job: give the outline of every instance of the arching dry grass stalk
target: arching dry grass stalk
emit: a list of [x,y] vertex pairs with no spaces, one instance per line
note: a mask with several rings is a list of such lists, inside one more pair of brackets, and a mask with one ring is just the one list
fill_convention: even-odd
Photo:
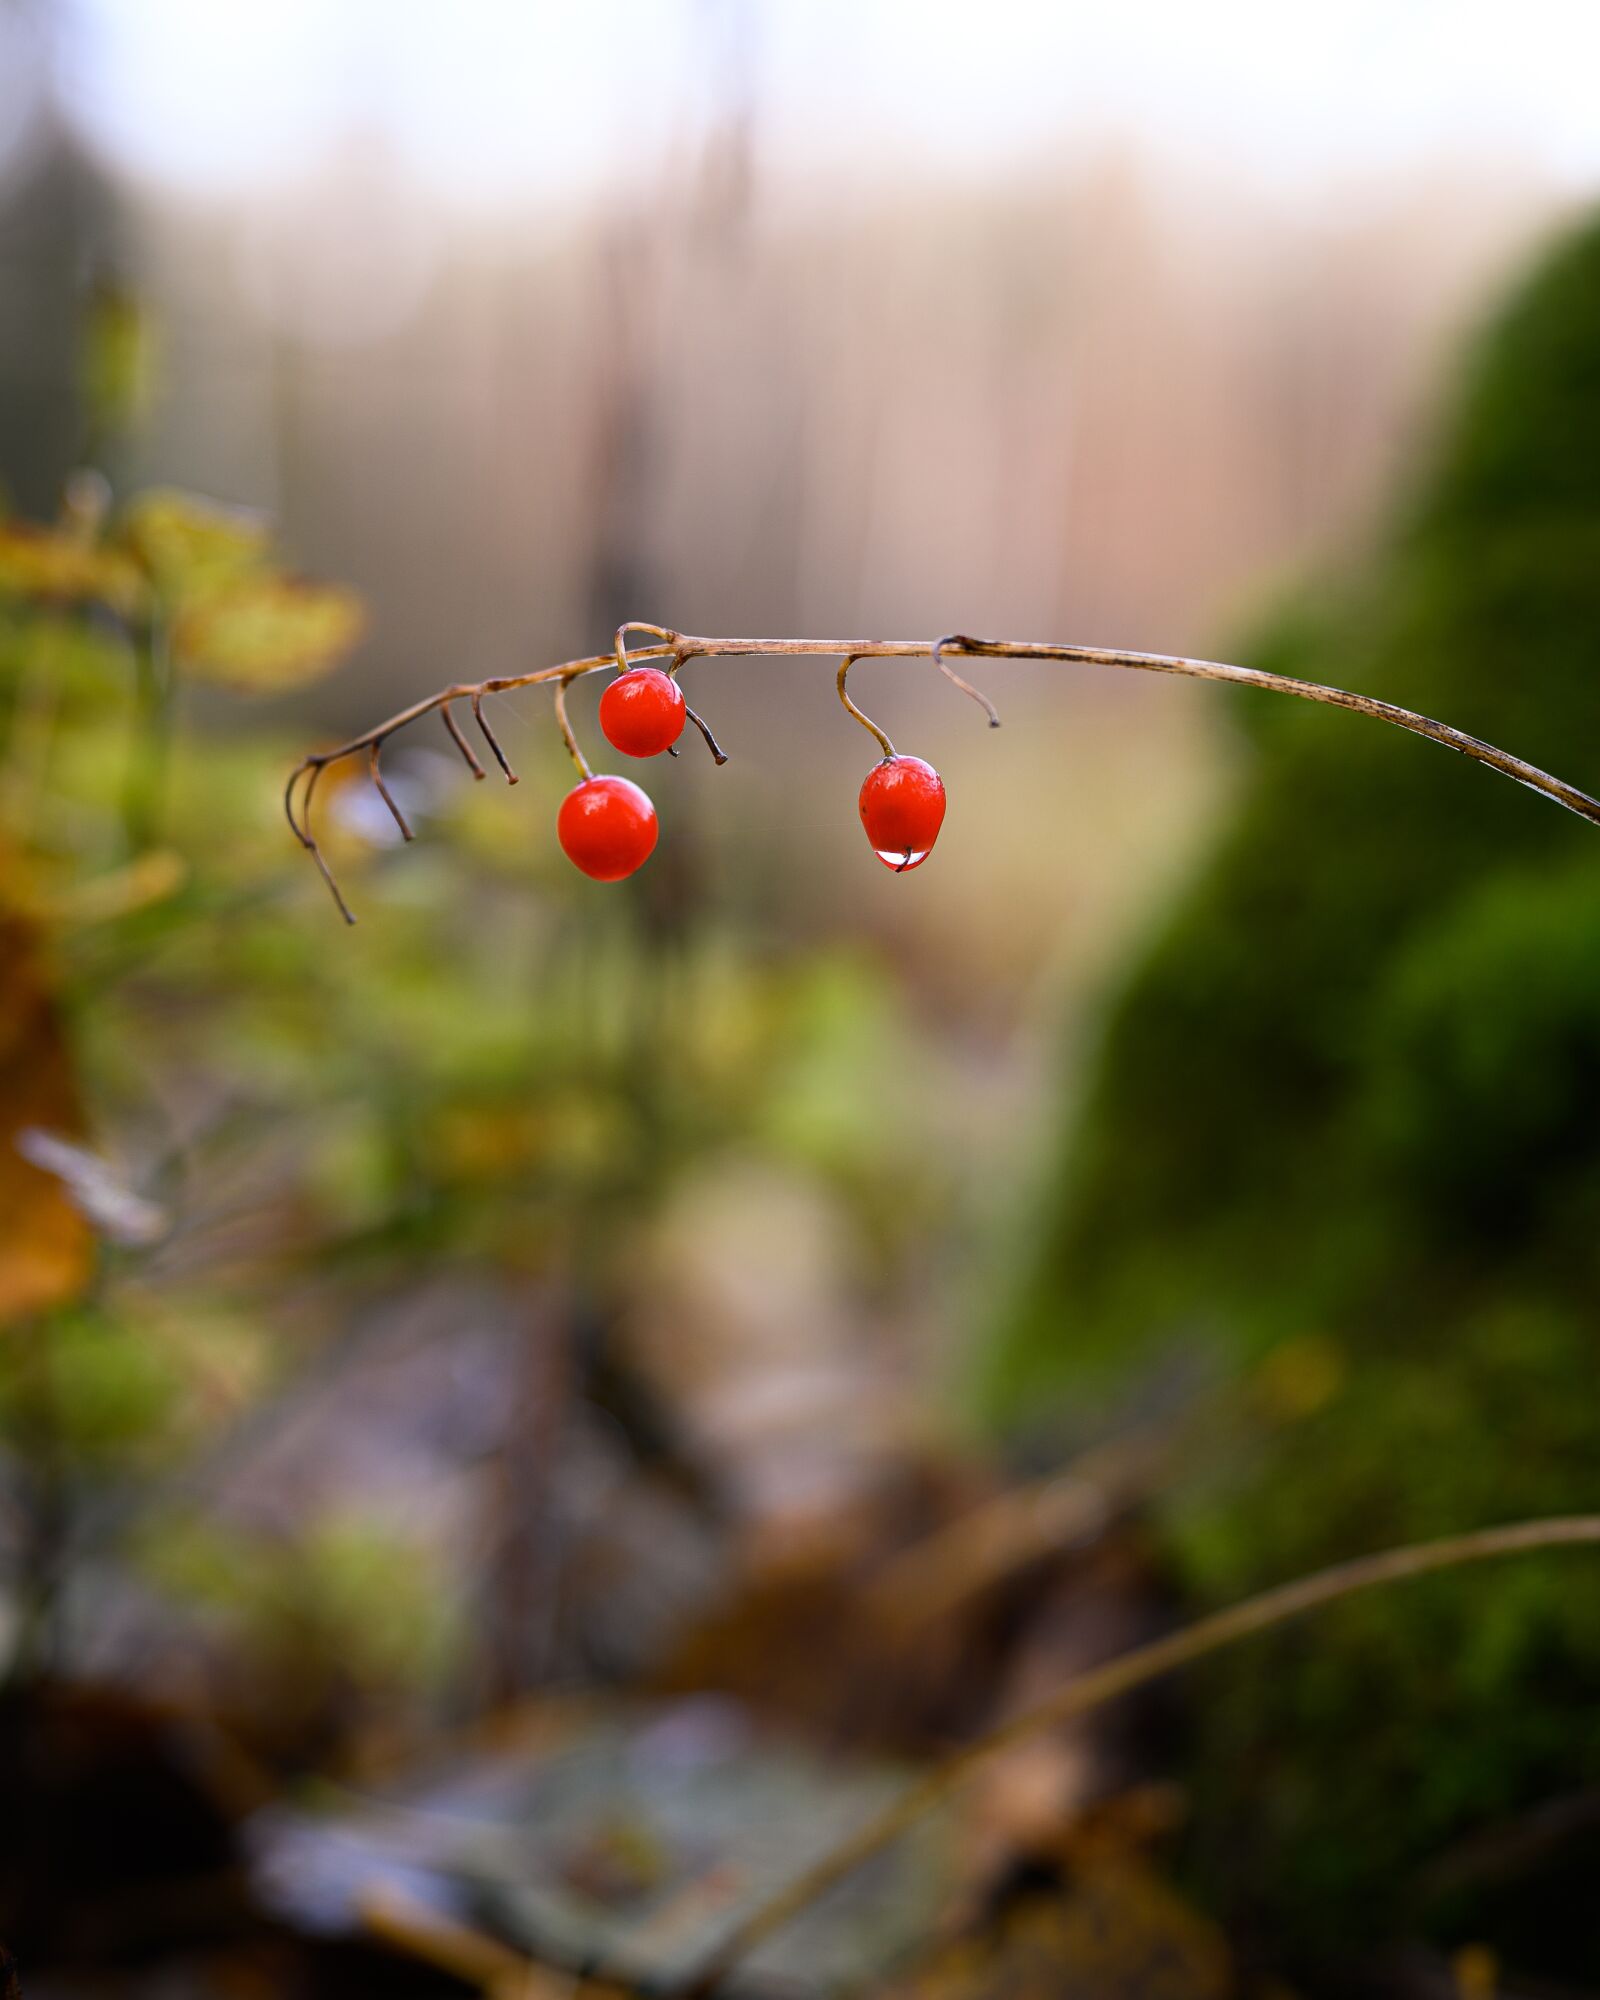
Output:
[[1018,1714],[929,1771],[795,1879],[740,1920],[695,1972],[675,1990],[671,2000],[702,2000],[767,1939],[948,1798],[997,1754],[1221,1649],[1344,1598],[1463,1565],[1536,1550],[1600,1544],[1600,1516],[1562,1516],[1506,1525],[1356,1558],[1254,1596],[1068,1680],[1038,1704]]
[[[631,620],[618,629],[613,650],[521,674],[446,687],[335,748],[308,754],[294,769],[285,788],[285,812],[295,836],[316,861],[346,922],[355,922],[321,851],[310,816],[318,776],[330,765],[365,753],[371,775],[407,840],[411,831],[383,782],[379,762],[383,746],[397,733],[436,710],[476,780],[487,775],[452,714],[454,702],[468,701],[479,730],[509,784],[518,780],[481,709],[486,695],[551,683],[557,696],[557,717],[580,775],[589,770],[565,717],[564,690],[584,675],[640,663],[665,661],[674,677],[689,660],[720,657],[833,656],[848,664],[866,658],[927,658],[987,710],[992,726],[999,720],[985,696],[954,673],[943,656],[952,651],[969,658],[1040,660],[1171,674],[1278,693],[1347,710],[1425,737],[1538,791],[1589,822],[1600,825],[1600,802],[1572,785],[1491,744],[1444,723],[1385,701],[1331,686],[1221,662],[1078,645],[985,639],[957,633],[933,640],[823,640],[699,637]],[[688,712],[718,764],[727,760],[705,722],[691,708]],[[626,635],[633,630],[655,635],[656,642],[627,652]]]

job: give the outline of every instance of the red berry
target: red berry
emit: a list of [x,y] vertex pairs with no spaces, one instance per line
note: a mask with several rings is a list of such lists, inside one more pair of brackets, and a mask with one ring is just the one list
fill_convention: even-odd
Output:
[[869,840],[879,859],[896,872],[905,872],[920,865],[934,845],[945,814],[946,796],[942,781],[931,765],[916,757],[894,756],[875,766],[863,783],[859,797],[860,815]]
[[565,797],[559,811],[557,828],[560,844],[571,861],[585,874],[599,881],[617,881],[635,872],[655,849],[659,825],[653,804],[641,788],[621,776],[601,775],[585,779]]
[[682,733],[686,716],[684,696],[671,676],[655,668],[637,667],[619,675],[607,685],[599,705],[599,723],[610,744],[626,754],[640,759],[657,755],[671,747]]

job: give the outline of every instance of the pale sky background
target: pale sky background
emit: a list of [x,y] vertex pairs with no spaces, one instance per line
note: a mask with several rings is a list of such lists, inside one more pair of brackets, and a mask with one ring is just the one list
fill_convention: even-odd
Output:
[[651,175],[748,82],[762,170],[797,190],[1013,171],[1019,163],[1125,139],[1179,178],[1194,163],[1245,177],[1288,200],[1441,160],[1488,156],[1577,192],[1600,180],[1600,6],[1593,0],[1165,0],[747,0],[61,0],[0,0],[0,160],[18,155],[52,97],[95,151],[127,175],[202,202],[226,201],[306,177],[352,137],[378,144],[425,199],[485,214],[550,207]]

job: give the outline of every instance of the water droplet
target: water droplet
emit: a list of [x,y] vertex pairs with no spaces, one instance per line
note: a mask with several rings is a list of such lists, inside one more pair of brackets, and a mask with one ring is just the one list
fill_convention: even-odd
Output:
[[927,857],[931,849],[921,851],[905,850],[874,850],[882,863],[896,873],[904,873],[919,866]]

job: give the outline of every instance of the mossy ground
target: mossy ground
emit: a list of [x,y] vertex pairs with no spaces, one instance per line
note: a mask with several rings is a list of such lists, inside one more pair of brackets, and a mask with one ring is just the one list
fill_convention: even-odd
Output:
[[[1401,733],[1270,696],[1230,695],[1257,751],[1231,822],[1113,1003],[1085,1105],[1062,1129],[1035,1257],[996,1344],[992,1390],[1007,1413],[1064,1407],[1077,1386],[1126,1378],[1173,1346],[1204,1346],[1237,1369],[1308,1333],[1339,1355],[1340,1392],[1280,1442],[1171,1499],[1170,1547],[1193,1598],[1211,1602],[1387,1542],[1600,1502],[1600,851],[1595,832],[1542,799]],[[1217,1897],[1289,1942],[1358,1944],[1419,1922],[1467,1938],[1499,1925],[1513,1947],[1569,1972],[1600,1972],[1600,1945],[1559,1940],[1547,1953],[1491,1894],[1429,1897],[1426,1870],[1454,1842],[1600,1780],[1600,1575],[1570,1556],[1446,1579],[1337,1612],[1295,1634],[1232,1654],[1194,1681],[1194,1865]],[[1600,224],[1558,246],[1473,349],[1428,473],[1380,555],[1337,603],[1291,606],[1247,655],[1256,664],[1366,690],[1446,719],[1600,790]]]

